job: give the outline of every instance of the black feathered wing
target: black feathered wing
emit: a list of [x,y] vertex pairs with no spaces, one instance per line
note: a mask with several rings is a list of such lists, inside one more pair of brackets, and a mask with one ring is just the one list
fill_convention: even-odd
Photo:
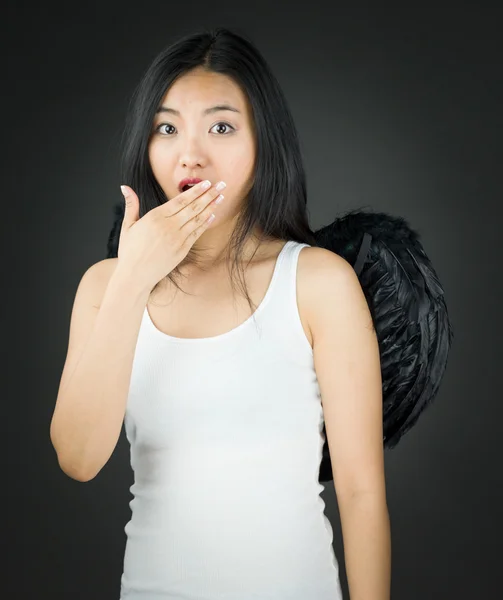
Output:
[[[395,447],[406,432],[412,428],[425,408],[432,402],[437,393],[446,368],[448,355],[453,337],[442,286],[419,240],[419,235],[409,227],[404,219],[381,213],[353,211],[315,232],[318,245],[342,256],[355,268],[370,309],[379,345],[382,377],[384,447],[390,449]],[[331,481],[333,477],[326,430],[324,442],[319,481]]]

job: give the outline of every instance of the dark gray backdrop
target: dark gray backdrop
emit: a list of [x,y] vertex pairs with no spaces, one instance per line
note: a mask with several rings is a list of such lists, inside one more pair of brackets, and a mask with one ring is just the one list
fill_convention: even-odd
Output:
[[[8,435],[3,493],[7,495],[7,584],[9,600],[41,598],[111,600],[118,598],[132,478],[125,432],[108,464],[92,482],[78,483],[60,471],[49,437],[49,427],[67,347],[69,322],[75,290],[83,273],[93,263],[104,258],[114,202],[120,200],[119,139],[131,91],[154,56],[177,35],[206,26],[224,25],[249,35],[269,61],[285,91],[298,127],[305,157],[312,229],[320,228],[351,207],[366,206],[403,216],[416,228],[444,286],[455,333],[448,368],[437,400],[395,450],[386,452],[386,474],[392,533],[392,598],[399,600],[472,600],[498,597],[502,554],[501,373],[501,249],[500,240],[502,140],[502,49],[495,5],[440,3],[405,8],[323,5],[317,8],[268,3],[119,3],[9,6],[1,36],[7,51],[3,100],[4,157],[2,181],[4,280],[3,294],[4,412]],[[334,545],[347,598],[342,539],[333,484],[322,493],[334,531]]]

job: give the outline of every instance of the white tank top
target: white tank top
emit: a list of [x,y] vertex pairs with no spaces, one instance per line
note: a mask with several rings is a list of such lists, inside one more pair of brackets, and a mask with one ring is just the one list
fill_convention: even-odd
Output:
[[130,505],[132,514],[124,529],[127,534],[120,597],[124,600],[342,600],[338,562],[332,549],[333,530],[324,512],[323,487],[318,480],[324,439],[321,398],[313,361],[313,351],[303,330],[296,301],[297,264],[300,250],[308,245],[289,240],[278,255],[273,276],[264,298],[253,315],[233,330],[211,338],[175,338],[156,329],[145,307],[137,342],[124,421],[134,475]]

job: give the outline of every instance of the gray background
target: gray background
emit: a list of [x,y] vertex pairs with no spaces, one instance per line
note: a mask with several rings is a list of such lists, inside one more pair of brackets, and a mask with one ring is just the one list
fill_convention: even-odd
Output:
[[[284,89],[299,130],[307,170],[310,222],[314,231],[350,208],[365,206],[403,216],[421,233],[423,245],[442,283],[456,336],[438,398],[394,451],[386,451],[386,475],[392,534],[392,598],[402,600],[469,600],[498,597],[502,537],[501,398],[501,244],[502,48],[495,7],[478,3],[441,3],[408,7],[318,5],[214,3],[194,2],[190,4],[160,2],[47,5],[10,5],[4,24],[3,139],[3,235],[3,404],[8,436],[3,490],[11,506],[5,516],[9,559],[6,576],[9,600],[41,598],[110,600],[118,597],[133,475],[124,431],[110,461],[95,479],[85,484],[69,479],[59,468],[48,434],[67,346],[69,322],[75,290],[86,268],[105,257],[113,204],[120,199],[119,140],[131,91],[154,56],[178,34],[220,24],[248,34],[269,62]],[[322,494],[334,529],[334,544],[346,599],[347,591],[340,523],[332,482]]]

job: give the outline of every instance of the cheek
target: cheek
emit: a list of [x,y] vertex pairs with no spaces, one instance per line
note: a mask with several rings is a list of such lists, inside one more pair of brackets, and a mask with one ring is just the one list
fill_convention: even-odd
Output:
[[172,154],[169,149],[169,145],[165,143],[160,138],[154,138],[150,143],[148,147],[148,154],[152,165],[156,164],[158,166],[168,159],[171,154]]
[[229,157],[226,168],[229,173],[233,174],[235,179],[241,180],[249,177],[254,165],[254,155],[251,149],[247,148],[242,148],[232,153]]
[[160,146],[154,146],[149,148],[148,155],[151,168],[154,175],[159,184],[163,185],[163,182],[170,180],[170,175],[173,171],[169,153],[164,151]]
[[158,151],[155,147],[156,146],[150,146],[148,152],[149,163],[154,174],[157,178],[158,172],[158,164],[160,164],[159,152]]

